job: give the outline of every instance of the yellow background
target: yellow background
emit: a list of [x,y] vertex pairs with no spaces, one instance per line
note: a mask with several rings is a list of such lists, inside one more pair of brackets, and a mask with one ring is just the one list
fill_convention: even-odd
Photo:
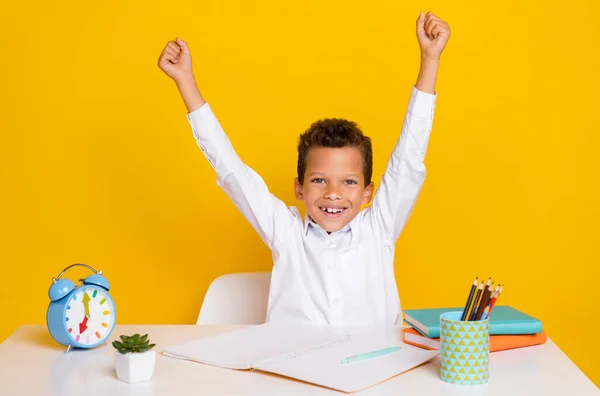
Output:
[[216,185],[214,173],[193,140],[176,87],[155,65],[165,42],[179,35],[190,43],[200,86],[242,158],[265,178],[272,191],[290,205],[298,205],[293,196],[297,135],[318,118],[333,116],[354,119],[374,141],[375,157],[374,181],[378,182],[398,135],[419,59],[414,22],[420,10],[432,10],[452,25],[452,36],[443,57],[438,83],[438,106],[427,158],[428,176],[416,208],[398,243],[396,272],[403,308],[461,305],[475,274],[507,285],[500,303],[513,305],[541,319],[548,334],[595,383],[599,384],[598,306],[600,191],[598,186],[600,126],[597,107],[600,84],[598,1],[573,0],[548,7],[547,2],[415,1],[309,1],[298,3],[274,1],[130,1],[9,2],[1,10],[0,180],[2,218],[0,260],[2,275],[0,341],[24,324],[44,324],[50,279],[71,263],[85,263],[102,269],[111,282],[121,323],[194,323],[209,282],[222,273],[270,269],[270,252]]

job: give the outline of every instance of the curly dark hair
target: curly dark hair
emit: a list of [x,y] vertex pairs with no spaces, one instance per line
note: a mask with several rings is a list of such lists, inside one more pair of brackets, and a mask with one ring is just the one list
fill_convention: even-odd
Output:
[[298,160],[297,167],[298,179],[301,185],[303,185],[307,158],[310,149],[314,147],[343,148],[341,147],[355,147],[359,149],[363,158],[363,170],[365,185],[366,187],[371,183],[373,163],[373,157],[371,139],[364,135],[356,123],[348,120],[335,118],[327,118],[315,122],[302,134],[300,135],[298,147]]

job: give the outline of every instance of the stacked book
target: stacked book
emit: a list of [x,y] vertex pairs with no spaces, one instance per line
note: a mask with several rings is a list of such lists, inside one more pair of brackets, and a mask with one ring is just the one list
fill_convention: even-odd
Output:
[[[542,323],[537,319],[509,306],[495,306],[490,317],[490,352],[492,352],[543,344],[547,341],[547,336],[542,327]],[[408,327],[404,329],[405,337],[404,342],[413,345],[427,349],[440,349],[439,339],[440,335],[440,315],[446,312],[461,311],[465,308],[438,308],[436,309],[410,309],[404,311],[404,320]]]

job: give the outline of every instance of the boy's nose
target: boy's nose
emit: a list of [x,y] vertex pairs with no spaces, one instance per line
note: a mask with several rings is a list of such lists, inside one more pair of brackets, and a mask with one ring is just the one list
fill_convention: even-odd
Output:
[[334,186],[330,186],[325,193],[325,198],[334,200],[335,199],[341,199],[342,196],[340,191],[339,187]]

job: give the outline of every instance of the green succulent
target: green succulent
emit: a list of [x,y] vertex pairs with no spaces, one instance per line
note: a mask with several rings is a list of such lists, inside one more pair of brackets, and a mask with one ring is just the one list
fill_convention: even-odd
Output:
[[145,352],[153,348],[156,344],[149,344],[148,334],[141,336],[138,334],[134,334],[133,336],[129,336],[121,335],[120,337],[121,341],[113,341],[112,343],[113,347],[123,354],[130,353],[140,353]]

